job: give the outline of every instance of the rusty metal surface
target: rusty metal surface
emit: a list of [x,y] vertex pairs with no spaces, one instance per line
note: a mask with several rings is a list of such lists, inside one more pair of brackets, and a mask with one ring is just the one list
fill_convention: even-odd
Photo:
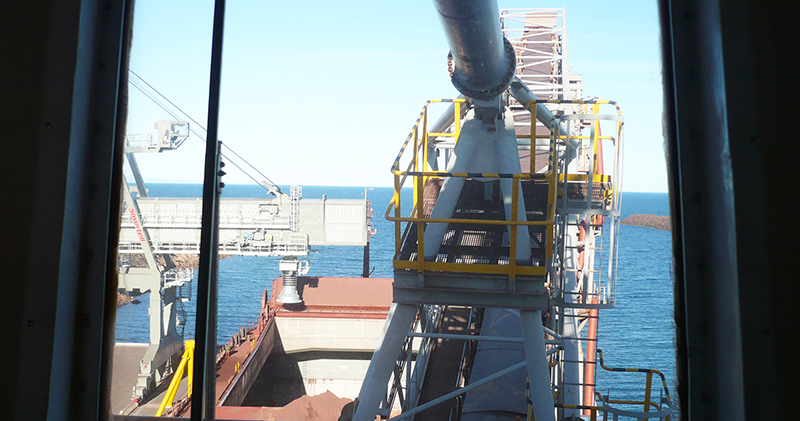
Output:
[[241,420],[263,420],[268,421],[272,420],[289,421],[317,421],[326,420],[335,421],[345,412],[350,411],[352,399],[340,398],[330,392],[314,396],[303,396],[282,407],[216,407],[217,418]]
[[[546,151],[535,151],[534,160],[534,167],[531,171],[530,162],[531,150],[519,150],[520,161],[521,169],[523,172],[542,172],[548,164],[550,152]],[[548,134],[546,131],[544,134]]]
[[440,178],[431,178],[426,181],[423,191],[423,215],[426,217],[430,217],[432,211],[442,187],[444,179]]
[[[217,372],[215,384],[215,395],[217,403],[221,404],[221,399],[232,399],[236,403],[240,402],[271,352],[275,343],[274,310],[262,295],[262,307],[260,317],[249,326],[242,327],[242,332],[235,333],[219,350],[217,356]],[[188,416],[190,409],[190,402],[186,389],[182,388],[165,413],[168,416]],[[159,398],[156,404],[161,402]]]
[[284,306],[274,300],[279,296],[282,286],[282,277],[273,281],[270,303],[277,310],[276,317],[359,318],[385,318],[388,313],[392,300],[392,278],[298,277],[298,291],[304,303],[300,305],[290,305]]
[[251,330],[239,345],[231,349],[228,356],[219,367],[217,373],[216,393],[218,405],[240,405],[274,347],[276,334],[274,318],[270,318],[265,327]]

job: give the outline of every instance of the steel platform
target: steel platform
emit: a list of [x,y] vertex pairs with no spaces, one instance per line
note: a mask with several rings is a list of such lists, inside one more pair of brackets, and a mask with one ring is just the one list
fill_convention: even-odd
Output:
[[[508,307],[543,310],[547,308],[548,299],[544,276],[518,275],[509,283],[509,276],[503,275],[462,272],[428,271],[421,273],[415,270],[395,269],[394,301],[400,303],[421,303],[459,305],[478,302],[488,307]],[[510,246],[508,226],[474,223],[450,223],[437,255],[425,260],[433,262],[463,264],[477,264],[506,266],[510,264]],[[466,181],[452,216],[453,219],[507,220],[498,181],[479,181],[470,179]],[[546,217],[547,196],[548,188],[547,181],[527,180],[521,183],[527,221],[544,221]],[[517,260],[515,265],[544,267],[547,263],[545,241],[545,226],[528,226],[531,239],[531,257],[529,261]],[[412,224],[397,257],[400,261],[417,261],[417,224]],[[423,215],[429,218],[442,185],[442,179],[428,179],[425,185],[423,204]]]

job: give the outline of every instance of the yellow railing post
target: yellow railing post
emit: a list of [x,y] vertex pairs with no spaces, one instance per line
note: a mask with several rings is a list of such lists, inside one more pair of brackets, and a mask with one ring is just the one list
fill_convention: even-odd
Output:
[[[423,111],[419,125],[414,130],[414,139],[412,155],[412,167],[415,172],[419,171],[418,166],[418,160],[419,138],[419,128],[422,122],[425,118],[427,111],[427,103]],[[414,183],[414,189],[413,208],[416,209],[418,205],[417,200],[417,185],[418,184]]]
[[178,367],[173,373],[173,377],[168,388],[167,392],[162,401],[156,413],[155,417],[160,417],[163,413],[167,405],[173,401],[182,377],[185,368],[189,364],[188,389],[188,396],[191,396],[193,375],[192,365],[194,353],[194,340],[187,340],[185,343],[185,350]]
[[512,223],[517,222],[517,218],[519,194],[519,177],[512,177],[512,190],[511,217],[512,224],[509,225],[510,234],[509,271],[508,288],[510,293],[515,293],[516,287],[515,283],[517,243],[518,226]]
[[[600,130],[600,119],[595,119],[593,123],[595,126],[595,139],[593,139],[593,168],[595,168],[595,173],[597,173],[598,163],[597,164],[599,146],[598,144],[600,141],[601,135]],[[593,106],[593,114],[599,114],[599,104],[595,103]],[[592,177],[595,174],[591,174]]]
[[[423,147],[422,156],[423,162],[421,166],[423,172],[428,172],[428,143],[427,120],[427,109],[422,124],[422,149]],[[422,176],[422,185],[424,186],[427,177]]]
[[185,345],[187,350],[186,352],[189,354],[189,359],[187,363],[188,368],[187,383],[187,397],[191,397],[193,390],[193,378],[194,360],[194,356],[195,340],[188,340]]
[[456,100],[454,109],[455,113],[454,119],[455,131],[454,129],[455,136],[454,143],[455,145],[458,141],[460,134],[461,107],[461,101]]
[[422,220],[424,216],[424,199],[423,194],[424,187],[422,183],[423,176],[415,176],[415,193],[416,191],[415,200],[419,202],[414,211],[419,222],[416,221],[417,229],[418,254],[417,259],[418,265],[417,269],[420,274],[424,271],[424,233],[425,225]]
[[535,173],[535,147],[537,137],[536,133],[537,111],[537,102],[532,102],[534,103],[529,102],[528,104],[530,107],[532,103],[531,111],[531,129],[530,140],[531,146],[529,168],[529,173]]
[[648,371],[646,374],[646,385],[644,403],[644,412],[649,412],[650,408],[651,393],[652,371]]
[[[395,214],[395,218],[401,218],[401,211],[400,192],[401,194],[400,176],[395,174],[394,179],[394,192],[393,201]],[[399,253],[401,246],[401,223],[399,220],[395,222],[395,254]]]

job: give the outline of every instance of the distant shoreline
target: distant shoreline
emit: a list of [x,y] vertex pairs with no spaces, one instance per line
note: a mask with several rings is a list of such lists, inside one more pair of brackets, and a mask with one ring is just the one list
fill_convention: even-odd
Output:
[[666,231],[671,231],[671,221],[670,216],[665,216],[649,214],[637,214],[626,217],[621,222],[622,224],[656,229]]

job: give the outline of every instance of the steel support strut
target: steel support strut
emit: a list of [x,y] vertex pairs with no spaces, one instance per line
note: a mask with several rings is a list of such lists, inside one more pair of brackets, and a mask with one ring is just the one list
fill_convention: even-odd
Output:
[[521,310],[520,315],[530,389],[531,399],[533,403],[534,418],[538,421],[555,421],[553,395],[550,385],[550,376],[545,347],[544,334],[541,315],[541,311]]
[[386,397],[388,380],[392,371],[409,329],[416,315],[418,309],[418,305],[393,303],[390,310],[382,331],[381,341],[378,345],[370,362],[358,399],[356,410],[353,417],[353,421],[373,421],[378,411],[379,405]]

